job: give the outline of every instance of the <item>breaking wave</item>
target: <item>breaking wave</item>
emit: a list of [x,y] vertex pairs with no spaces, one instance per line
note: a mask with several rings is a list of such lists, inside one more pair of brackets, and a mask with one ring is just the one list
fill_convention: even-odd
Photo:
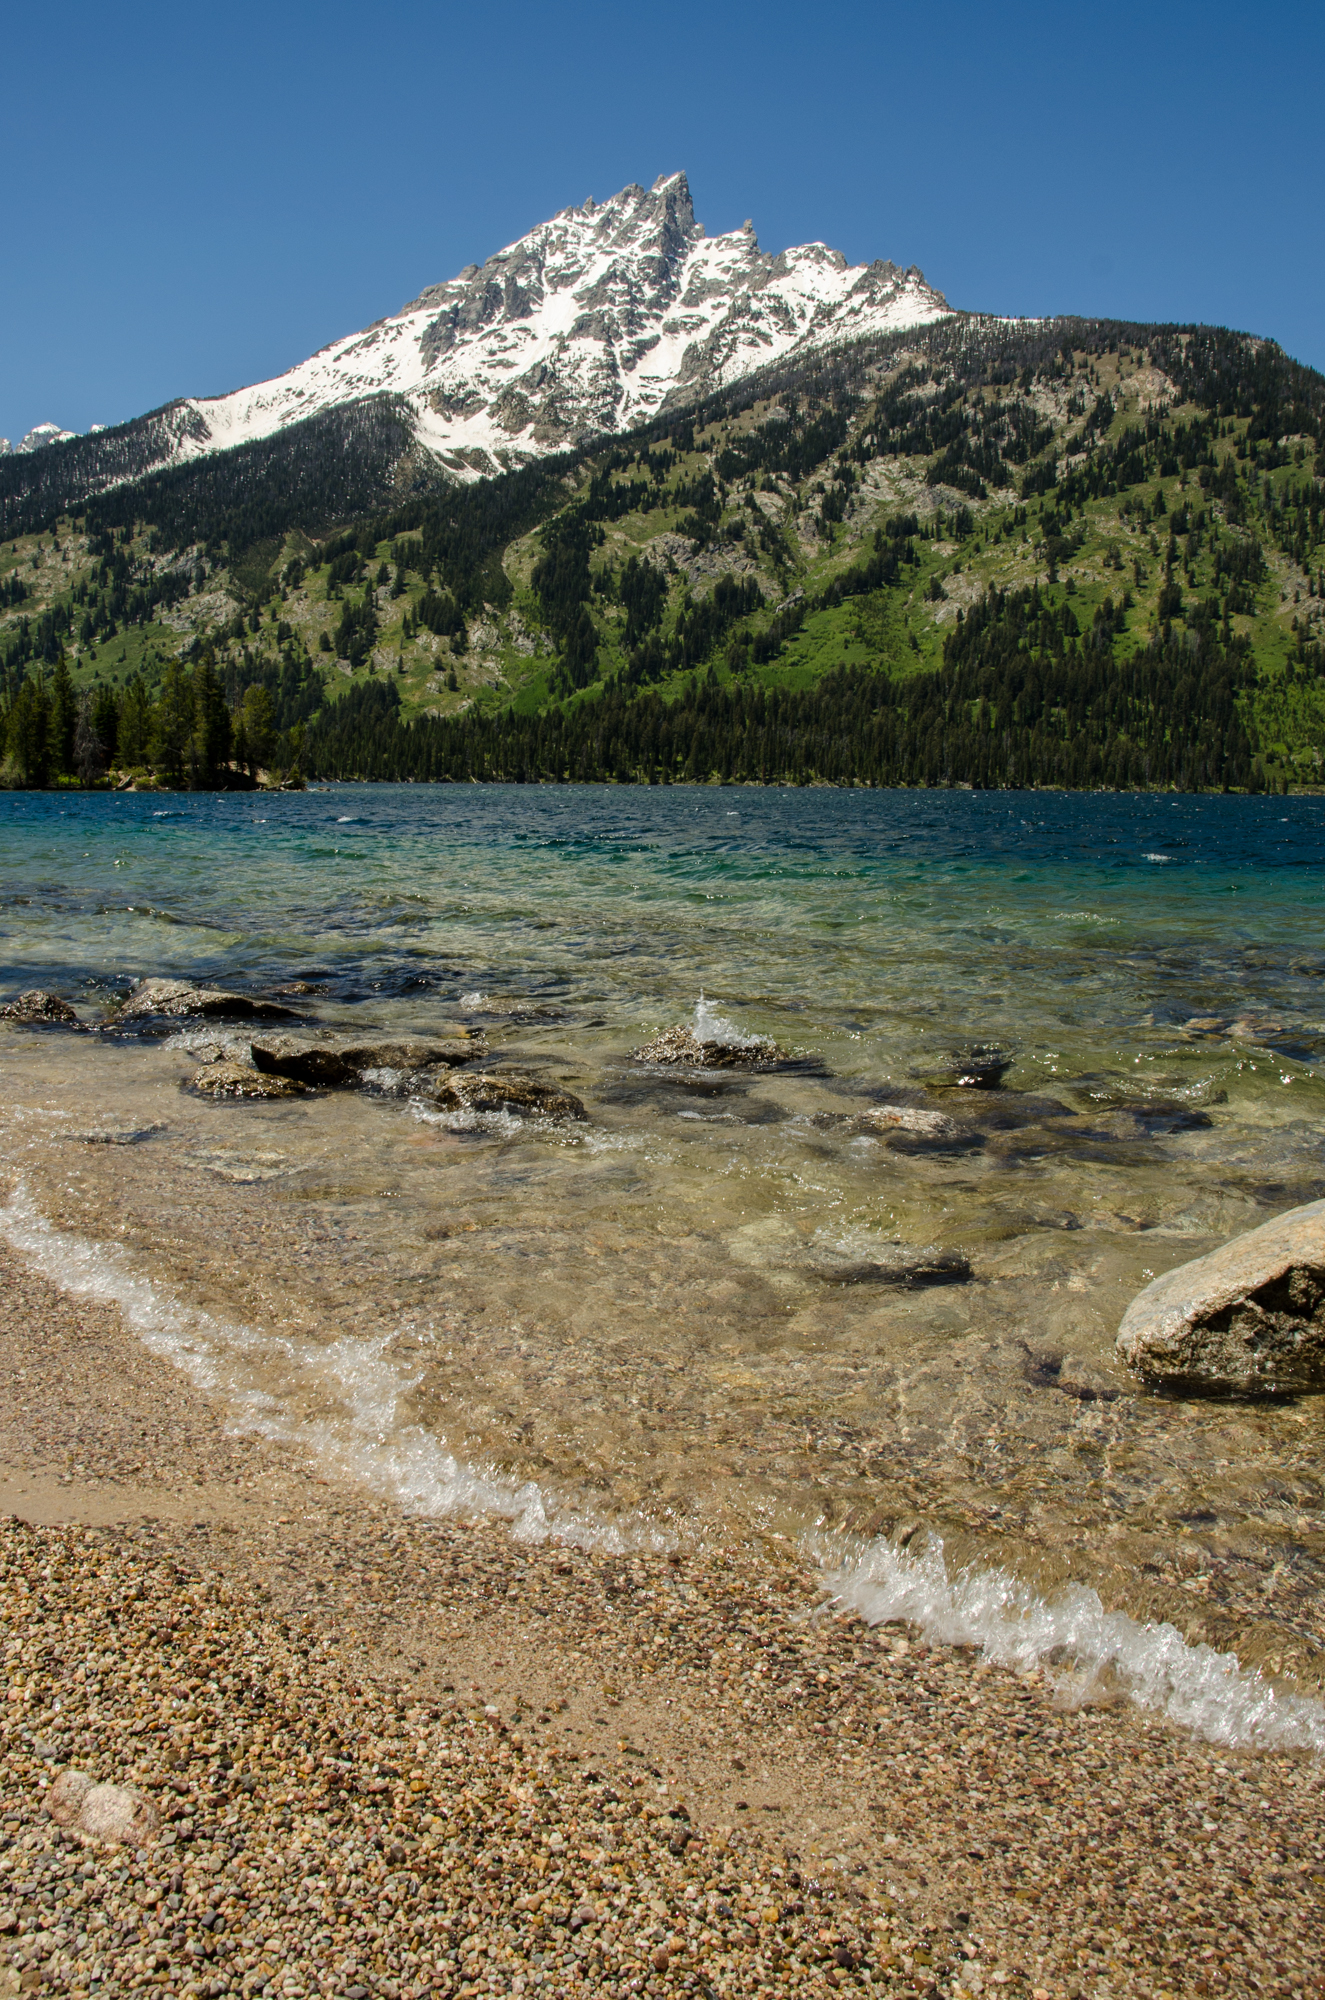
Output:
[[[371,1338],[342,1336],[324,1344],[301,1336],[272,1334],[190,1307],[157,1282],[134,1271],[124,1251],[56,1228],[38,1209],[21,1184],[0,1211],[0,1232],[26,1261],[65,1293],[117,1305],[126,1323],[153,1353],[182,1369],[198,1386],[227,1398],[236,1431],[261,1435],[302,1449],[321,1468],[331,1467],[419,1516],[486,1516],[509,1520],[516,1538],[536,1542],[551,1538],[610,1552],[670,1548],[673,1539],[644,1519],[621,1525],[562,1504],[533,1481],[517,1481],[457,1459],[436,1436],[402,1416],[401,1403],[417,1383],[388,1354],[392,1334]],[[280,1400],[258,1377],[283,1377],[289,1400]],[[305,1400],[330,1413],[313,1418],[291,1406]]]
[[968,1568],[949,1575],[940,1539],[934,1537],[917,1555],[881,1539],[846,1545],[821,1535],[808,1543],[808,1551],[823,1567],[825,1584],[840,1605],[856,1611],[869,1625],[904,1621],[936,1644],[976,1646],[989,1662],[1023,1672],[1042,1669],[1059,1682],[1059,1693],[1078,1704],[1115,1692],[1210,1741],[1244,1749],[1325,1751],[1325,1702],[1277,1690],[1259,1671],[1243,1670],[1236,1655],[1188,1643],[1171,1623],[1140,1623],[1122,1612],[1106,1610],[1096,1590],[1077,1584],[1046,1600],[1006,1571]]

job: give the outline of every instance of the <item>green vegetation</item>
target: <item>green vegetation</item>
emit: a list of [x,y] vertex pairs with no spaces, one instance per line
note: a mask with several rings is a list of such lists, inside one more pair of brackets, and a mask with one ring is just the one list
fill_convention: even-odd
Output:
[[638,433],[465,487],[443,486],[411,460],[392,399],[193,465],[156,473],[38,519],[43,476],[0,504],[25,527],[0,546],[0,723],[8,782],[236,784],[308,777],[1014,785],[1276,789],[1320,782],[1325,732],[1325,381],[1266,343],[1218,330],[1072,321],[1022,328],[962,318],[779,367]]

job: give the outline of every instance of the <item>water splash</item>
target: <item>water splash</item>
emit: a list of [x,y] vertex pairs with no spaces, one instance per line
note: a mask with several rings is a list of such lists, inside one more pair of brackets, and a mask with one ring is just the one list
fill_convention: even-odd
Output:
[[1159,1713],[1207,1740],[1237,1748],[1325,1752],[1325,1703],[1278,1690],[1258,1672],[1242,1669],[1236,1655],[1188,1643],[1170,1623],[1140,1623],[1122,1612],[1106,1610],[1096,1590],[1072,1584],[1050,1601],[1005,1571],[968,1568],[949,1576],[940,1539],[933,1537],[917,1555],[881,1539],[843,1543],[839,1538],[816,1536],[807,1551],[824,1568],[824,1582],[839,1602],[873,1625],[894,1621],[916,1626],[934,1644],[976,1646],[990,1662],[1023,1672],[1045,1668],[1059,1677],[1061,1690],[1079,1703],[1106,1691],[1119,1690],[1139,1707]]
[[693,1033],[697,1041],[744,1048],[750,1048],[762,1045],[766,1038],[750,1036],[744,1033],[727,1017],[715,1011],[701,989],[694,1013]]

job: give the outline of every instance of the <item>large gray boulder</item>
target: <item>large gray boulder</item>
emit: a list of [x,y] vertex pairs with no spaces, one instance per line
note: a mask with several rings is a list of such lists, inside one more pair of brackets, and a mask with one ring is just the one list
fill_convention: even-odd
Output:
[[1152,1383],[1188,1392],[1238,1394],[1306,1393],[1325,1390],[1325,1200],[1294,1209],[1153,1281],[1130,1305],[1118,1330],[1117,1351],[1125,1362]]

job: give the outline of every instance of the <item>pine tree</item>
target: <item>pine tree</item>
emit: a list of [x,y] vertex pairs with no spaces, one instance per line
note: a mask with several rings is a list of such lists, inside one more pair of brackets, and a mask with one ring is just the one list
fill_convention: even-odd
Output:
[[152,717],[150,697],[141,675],[135,674],[126,688],[119,706],[116,748],[122,764],[130,768],[142,767],[147,763],[152,736]]
[[186,765],[190,758],[195,717],[193,684],[177,657],[168,662],[164,673],[160,698],[155,711],[154,750],[171,784],[183,785]]
[[17,767],[21,782],[26,786],[41,788],[49,782],[51,763],[52,705],[43,677],[30,677],[24,680],[11,710],[8,733],[8,747]]
[[51,745],[55,769],[58,773],[72,775],[75,769],[75,739],[78,717],[78,704],[67,660],[62,653],[55,666],[52,688]]
[[232,727],[222,685],[209,658],[204,656],[194,673],[194,703],[198,781],[205,787],[214,787],[221,783],[231,747]]

